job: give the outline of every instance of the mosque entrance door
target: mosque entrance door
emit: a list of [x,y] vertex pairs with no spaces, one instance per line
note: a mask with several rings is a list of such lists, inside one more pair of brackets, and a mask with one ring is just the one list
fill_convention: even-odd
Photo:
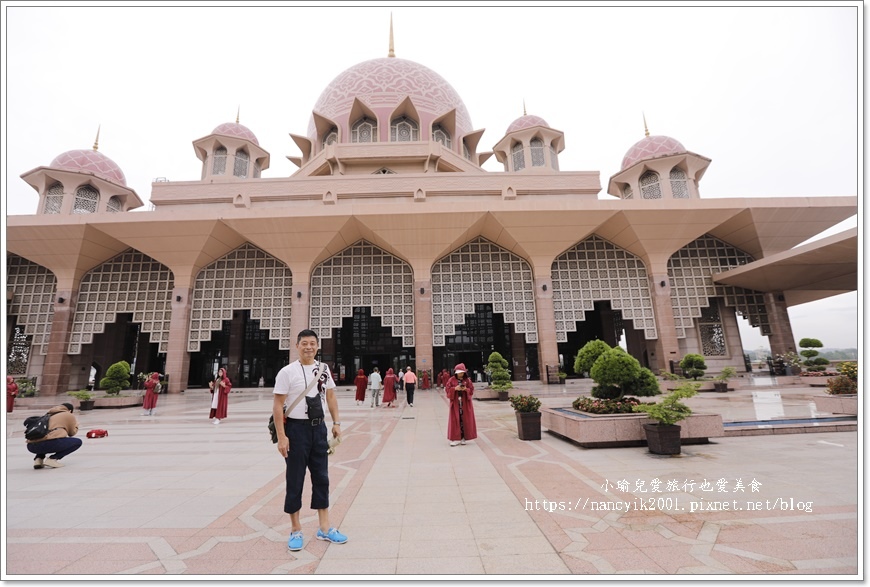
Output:
[[[455,326],[455,335],[445,337],[445,346],[434,349],[436,369],[446,368],[450,373],[457,363],[464,363],[470,376],[474,377],[476,370],[482,374],[488,362],[489,355],[494,351],[499,352],[513,366],[510,330],[502,315],[494,312],[492,304],[476,304],[474,314],[467,315],[464,324]],[[514,367],[508,367],[514,372]]]
[[[397,369],[409,365],[413,360],[413,350],[402,346],[402,338],[393,336],[391,327],[383,326],[380,318],[373,316],[369,307],[354,307],[352,316],[343,319],[341,328],[333,331],[334,348],[334,361],[328,361],[338,371],[339,383],[351,384],[359,369],[363,369],[366,375],[370,374],[376,365],[383,378],[389,368]],[[324,357],[333,355],[329,350],[330,341],[323,341]]]
[[[609,300],[594,302],[594,310],[585,312],[585,320],[576,322],[576,331],[567,333],[567,341],[558,344],[558,352],[564,359],[563,371],[570,376],[581,376],[573,372],[574,358],[579,350],[587,343],[593,340],[602,340],[611,347],[620,346],[620,342],[625,335],[625,327],[623,323],[621,311],[612,309]],[[643,349],[636,349],[629,347],[626,351],[640,361],[641,365],[648,365],[647,359],[643,353]]]

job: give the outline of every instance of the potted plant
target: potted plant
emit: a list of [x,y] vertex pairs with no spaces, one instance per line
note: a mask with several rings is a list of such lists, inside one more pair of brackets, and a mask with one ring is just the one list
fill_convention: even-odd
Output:
[[93,394],[86,390],[82,390],[78,391],[70,392],[67,394],[79,400],[79,409],[83,411],[90,410],[94,408],[95,401],[93,398]]
[[720,373],[714,380],[714,390],[717,392],[728,392],[728,380],[736,375],[736,369],[730,366],[725,366]]
[[507,369],[508,365],[508,361],[498,352],[494,352],[489,356],[487,368],[491,373],[491,380],[490,387],[498,392],[498,397],[500,401],[508,401],[508,390],[513,388],[509,370]]
[[696,395],[699,384],[686,383],[667,395],[659,402],[634,406],[633,411],[638,412],[645,412],[651,420],[655,420],[656,424],[644,424],[643,427],[645,431],[650,452],[656,454],[671,455],[680,454],[681,450],[680,436],[681,428],[677,423],[692,414],[692,410],[684,404],[680,400]]
[[510,396],[509,400],[516,413],[518,432],[518,437],[522,440],[541,440],[541,414],[539,410],[542,402],[536,397],[529,395],[518,395],[516,396]]
[[559,372],[558,373],[559,383],[561,384],[565,384],[567,377],[567,373],[561,371]]

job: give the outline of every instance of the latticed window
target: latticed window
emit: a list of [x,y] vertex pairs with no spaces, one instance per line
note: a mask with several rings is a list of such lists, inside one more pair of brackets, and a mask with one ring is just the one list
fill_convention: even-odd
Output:
[[223,147],[219,147],[215,149],[213,156],[213,162],[212,175],[223,175],[226,171],[226,167],[227,149]]
[[549,148],[550,153],[551,165],[554,170],[558,171],[559,169],[558,156],[554,147],[551,144]]
[[630,185],[625,185],[623,192],[623,199],[633,199],[633,193],[632,189]]
[[249,156],[243,149],[240,149],[235,152],[235,157],[233,175],[240,178],[245,178],[248,176]]
[[438,142],[449,148],[451,145],[451,138],[448,132],[440,125],[434,125],[433,130],[432,137],[433,141]]
[[96,213],[99,199],[99,192],[94,188],[90,186],[81,186],[76,192],[73,214],[83,214]]
[[121,199],[117,196],[113,196],[108,200],[107,207],[107,212],[116,213],[121,211]]
[[513,145],[511,151],[512,155],[513,169],[515,171],[521,170],[525,168],[525,162],[523,148],[523,143],[517,143]]
[[63,202],[63,186],[59,182],[52,185],[47,191],[43,211],[44,214],[60,214]]
[[539,139],[532,139],[530,142],[530,147],[532,163],[532,167],[541,167],[545,166],[545,158],[543,141]]
[[724,331],[719,310],[718,300],[713,299],[709,307],[701,308],[701,315],[697,321],[700,335],[702,351],[704,356],[723,356],[727,354],[727,350]]
[[365,117],[355,123],[352,128],[351,139],[353,143],[363,143],[376,142],[377,128],[376,122],[366,117]]
[[322,145],[324,148],[328,145],[334,144],[338,142],[338,133],[336,127],[332,127],[326,134],[324,137]]
[[643,199],[661,199],[662,197],[661,188],[658,174],[652,171],[648,171],[640,177],[640,184],[642,196]]
[[686,199],[690,198],[686,173],[678,167],[674,167],[670,172],[670,180],[674,199],[675,198],[682,199]]
[[407,117],[403,116],[395,119],[391,123],[391,142],[407,142],[419,140],[419,133],[417,121]]

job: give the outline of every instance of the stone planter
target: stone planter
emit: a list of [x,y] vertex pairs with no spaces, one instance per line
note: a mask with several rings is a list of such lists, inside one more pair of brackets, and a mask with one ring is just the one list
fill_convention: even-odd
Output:
[[649,424],[643,424],[649,450],[652,454],[671,455],[681,454],[681,442],[680,438],[681,426],[677,425]]
[[476,400],[481,401],[486,401],[497,400],[499,399],[497,391],[487,387],[487,388],[478,389],[476,388],[472,397]]
[[858,415],[858,399],[857,394],[844,394],[834,395],[828,394],[821,396],[814,396],[813,399],[818,411],[823,412],[828,412],[834,414],[839,414]]
[[509,401],[509,391],[505,390],[506,391],[498,391],[498,401]]
[[520,440],[541,440],[541,412],[516,412],[517,425],[518,431],[518,436]]
[[725,381],[716,381],[718,382],[714,382],[714,391],[716,392],[723,393],[728,391],[728,383]]
[[86,411],[94,409],[95,404],[95,400],[83,400],[79,401],[79,411]]

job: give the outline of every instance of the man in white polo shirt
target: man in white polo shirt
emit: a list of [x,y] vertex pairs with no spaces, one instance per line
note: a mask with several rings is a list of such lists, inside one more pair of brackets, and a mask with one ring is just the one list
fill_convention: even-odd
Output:
[[[287,543],[291,552],[303,549],[303,537],[300,515],[306,468],[311,472],[312,484],[311,508],[317,510],[319,525],[315,538],[335,543],[345,543],[348,538],[329,525],[329,511],[328,445],[324,409],[327,405],[332,421],[332,435],[339,438],[341,433],[337,400],[334,392],[335,384],[327,365],[316,361],[319,343],[317,335],[313,330],[304,330],[299,333],[296,346],[299,354],[299,359],[282,368],[277,375],[274,389],[273,414],[275,422],[284,422],[284,426],[276,426],[278,451],[286,461],[286,493],[284,510],[291,517],[291,533]],[[285,408],[307,389],[308,393],[285,415]]]

